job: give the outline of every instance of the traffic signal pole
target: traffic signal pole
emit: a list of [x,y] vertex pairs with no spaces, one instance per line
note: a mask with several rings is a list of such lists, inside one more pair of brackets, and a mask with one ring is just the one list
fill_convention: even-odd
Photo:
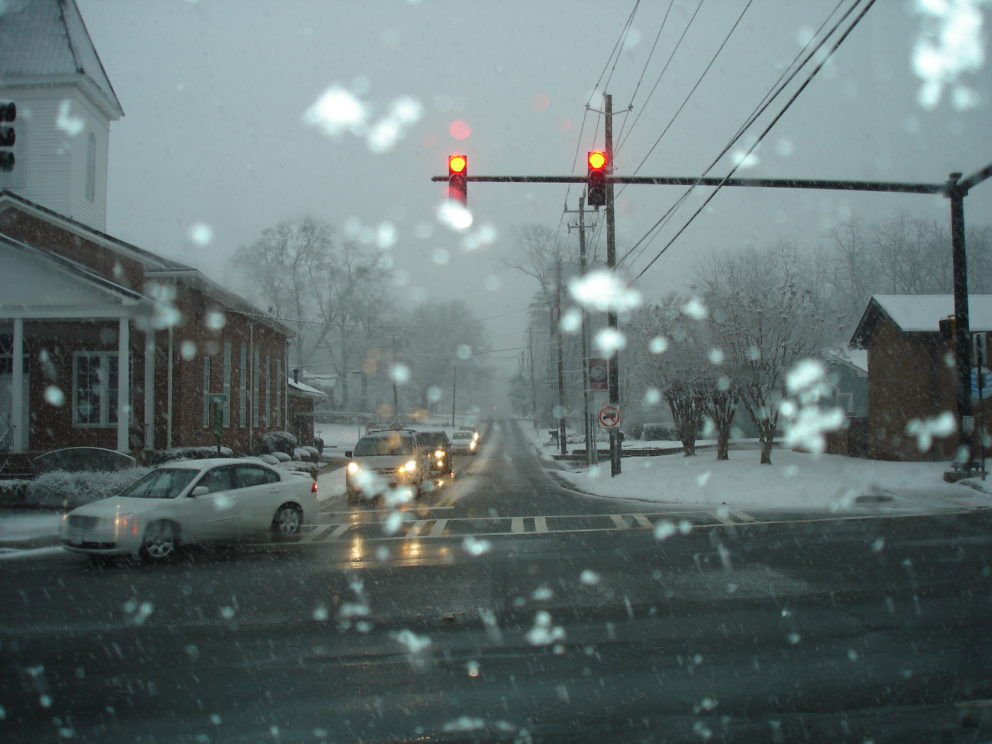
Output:
[[[615,271],[616,263],[614,188],[613,180],[606,178],[606,212],[607,268],[611,273]],[[619,409],[619,349],[614,349],[609,358],[608,374],[609,403]],[[621,474],[621,443],[619,426],[609,427],[611,477]],[[612,95],[608,93],[605,97],[605,145],[607,156],[607,169],[613,171],[612,102]],[[618,320],[615,310],[609,310],[607,314],[607,326],[614,334],[614,339],[618,328]]]
[[[952,249],[954,272],[954,307],[958,321],[955,339],[958,448],[957,465],[965,472],[976,470],[972,431],[974,425],[970,395],[971,358],[964,219],[964,199],[972,188],[992,177],[992,163],[963,179],[956,172],[944,183],[875,182],[871,181],[798,179],[683,177],[629,177],[609,175],[606,179],[607,247],[607,265],[612,270],[616,267],[615,244],[614,184],[737,187],[860,191],[867,192],[942,195],[950,200]],[[588,183],[588,176],[468,176],[465,181],[515,183]],[[615,351],[609,363],[609,400],[614,406],[619,402],[619,375]],[[612,168],[612,97],[607,94],[605,124],[608,168]],[[611,473],[619,475],[621,450],[618,433],[611,428]],[[616,313],[608,313],[608,325],[616,329]],[[447,181],[446,177],[434,176],[431,181]]]

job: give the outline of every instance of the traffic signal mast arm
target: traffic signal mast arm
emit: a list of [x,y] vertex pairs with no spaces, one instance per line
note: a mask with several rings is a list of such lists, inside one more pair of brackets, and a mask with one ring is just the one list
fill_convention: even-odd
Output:
[[[928,194],[944,194],[947,189],[946,183],[935,184],[861,181],[756,178],[745,179],[739,178],[730,179],[687,177],[639,177],[607,176],[607,182],[614,184],[649,185],[750,187],[773,188],[838,190]],[[587,176],[527,176],[505,175],[501,176],[465,176],[466,181],[484,183],[565,183],[586,184]],[[445,182],[449,178],[444,176],[431,177],[431,182]]]

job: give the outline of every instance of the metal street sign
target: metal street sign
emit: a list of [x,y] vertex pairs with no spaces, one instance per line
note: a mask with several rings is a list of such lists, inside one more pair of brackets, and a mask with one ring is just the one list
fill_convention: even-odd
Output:
[[600,425],[606,428],[615,428],[619,426],[621,419],[621,412],[619,407],[614,405],[605,405],[599,410],[598,419]]
[[588,375],[589,379],[589,389],[593,391],[604,391],[608,390],[608,363],[606,359],[602,358],[591,358],[589,361]]
[[[982,373],[981,386],[981,398],[992,398],[992,371],[985,367],[981,368]],[[980,396],[978,370],[977,368],[972,368],[970,378],[971,399],[978,400]]]

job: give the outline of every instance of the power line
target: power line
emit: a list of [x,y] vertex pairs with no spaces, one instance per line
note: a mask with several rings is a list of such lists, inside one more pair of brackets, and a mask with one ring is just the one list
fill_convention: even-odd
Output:
[[[708,174],[744,133],[784,90],[837,30],[862,0],[855,0],[849,8],[798,66],[796,65],[832,18],[845,0],[838,0],[837,4],[824,20],[765,95],[743,122],[730,140],[702,173],[700,179],[705,178]],[[699,185],[698,181],[685,191],[657,222],[627,252],[617,264],[622,264],[644,243],[634,260],[640,256],[648,244],[644,242],[658,228],[665,225],[673,214],[685,201],[694,189]]]
[[622,148],[630,134],[636,126],[648,103],[656,90],[673,59],[699,12],[704,0],[699,0],[695,10],[686,25],[679,39],[676,43],[666,62],[658,76],[644,104],[641,108],[624,140],[618,143],[614,150],[614,160],[616,155]]
[[[637,83],[628,105],[628,110],[632,109],[641,85],[666,24],[672,8],[674,4],[674,0],[669,0],[669,4],[656,36]],[[625,118],[618,135],[618,141],[623,139],[623,132],[628,120]]]
[[[837,4],[789,65],[741,125],[733,136],[702,173],[699,180],[687,189],[665,213],[627,252],[617,264],[623,263],[637,250],[634,260],[643,253],[651,239],[652,234],[667,222],[693,191],[745,132],[766,110],[814,57],[840,27],[862,0],[856,0],[807,55],[806,52],[810,46],[840,7],[844,0],[839,0]],[[800,65],[796,66],[796,62],[806,54]]]
[[741,12],[693,86],[654,143],[648,151],[638,166],[634,169],[633,174],[638,173],[683,110],[710,70],[736,30],[754,1],[748,0]]
[[[732,177],[735,172],[782,117],[800,95],[812,81],[828,60],[844,41],[874,4],[875,0],[867,0],[867,4],[843,34],[835,43],[825,57],[819,62],[800,87],[786,103],[782,109],[762,132],[745,154],[724,178],[724,181]],[[716,195],[723,185],[717,185],[701,206],[695,211],[684,225],[676,234],[634,278],[634,282],[641,277],[681,235]]]

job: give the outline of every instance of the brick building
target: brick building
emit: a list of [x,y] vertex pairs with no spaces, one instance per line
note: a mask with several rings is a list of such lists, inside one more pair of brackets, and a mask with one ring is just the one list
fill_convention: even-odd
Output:
[[[956,455],[957,435],[935,438],[929,451],[921,451],[917,437],[907,429],[912,422],[932,420],[946,412],[956,413],[956,373],[952,346],[939,332],[939,321],[953,314],[953,297],[949,295],[878,295],[871,298],[853,335],[851,346],[868,350],[868,388],[869,400],[865,444],[868,457],[889,460],[952,460]],[[992,295],[971,295],[969,299],[970,329],[974,332],[992,330]],[[985,427],[987,431],[992,415],[992,405],[987,399],[984,406]]]
[[289,428],[287,370],[288,328],[193,269],[120,241],[8,192],[0,192],[0,416],[0,443],[11,452],[42,451],[72,445],[100,446],[130,452],[215,443],[210,397],[221,394],[222,444],[242,453],[252,449],[259,432]]
[[0,59],[0,100],[16,104],[14,170],[0,173],[0,451],[23,456],[66,446],[100,446],[134,454],[173,447],[215,444],[213,415],[221,416],[221,443],[239,452],[252,451],[260,432],[290,428],[287,359],[290,329],[189,266],[162,257],[105,233],[110,123],[124,114],[73,0],[31,0],[0,13],[0,36],[6,45]]

